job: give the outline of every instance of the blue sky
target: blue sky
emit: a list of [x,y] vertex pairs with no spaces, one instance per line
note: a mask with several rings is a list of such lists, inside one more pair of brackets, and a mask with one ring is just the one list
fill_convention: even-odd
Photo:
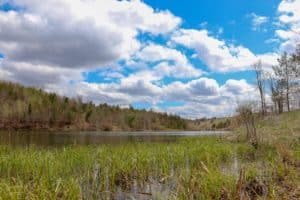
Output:
[[266,16],[275,21],[278,16],[277,11],[278,6],[281,1],[277,0],[269,0],[265,1],[257,0],[250,1],[244,0],[220,0],[204,1],[192,0],[184,2],[182,1],[174,1],[168,0],[164,1],[154,0],[147,0],[145,2],[157,9],[168,9],[177,16],[181,17],[184,21],[182,26],[185,28],[201,28],[201,24],[207,22],[206,28],[213,32],[218,33],[219,28],[221,28],[225,31],[220,35],[223,39],[235,41],[239,44],[246,46],[250,48],[257,53],[267,52],[272,50],[272,44],[264,44],[266,40],[274,36],[274,32],[275,28],[269,23],[265,26],[268,28],[268,32],[255,31],[251,30],[252,18],[247,15],[255,12],[257,15]]
[[189,118],[194,118],[233,115],[237,104],[242,101],[249,100],[256,101],[258,96],[255,86],[255,77],[251,67],[256,61],[261,60],[266,71],[276,64],[276,60],[283,51],[292,52],[300,38],[295,32],[300,28],[299,1],[275,0],[262,1],[258,0],[219,0],[205,1],[191,0],[183,1],[159,0],[131,1],[99,0],[88,1],[50,0],[43,2],[32,0],[0,0],[0,79],[38,87],[72,97],[81,96],[84,100],[123,106],[127,108],[130,104],[139,109],[151,109],[161,112],[167,112]]

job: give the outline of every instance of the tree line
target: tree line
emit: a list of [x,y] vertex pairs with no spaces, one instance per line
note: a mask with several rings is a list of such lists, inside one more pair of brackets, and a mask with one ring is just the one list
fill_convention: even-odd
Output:
[[[298,45],[295,51],[291,54],[283,53],[278,60],[278,64],[272,67],[272,71],[267,71],[263,68],[261,60],[254,64],[253,66],[256,76],[257,88],[259,93],[260,99],[260,109],[262,116],[266,115],[269,112],[274,112],[280,114],[284,112],[284,111],[289,112],[292,110],[300,109],[300,45]],[[254,112],[254,107],[253,102],[243,102],[242,104],[238,105],[237,110],[238,115],[237,118],[239,122],[243,124],[246,130],[246,138],[256,149],[258,146],[259,139],[257,133],[256,126],[255,122],[258,114]],[[268,103],[265,99],[268,94],[271,100],[271,103],[268,107]]]
[[[263,62],[259,61],[252,66],[256,74],[257,86],[260,96],[260,109],[262,114],[265,115],[269,111],[279,113],[279,114],[285,111],[289,112],[293,109],[300,109],[300,45],[298,45],[294,53],[289,54],[285,52],[281,56],[278,60],[278,64],[272,67],[272,70],[267,72],[263,68],[262,63]],[[268,92],[271,98],[272,104],[268,106],[266,100],[266,96]]]
[[144,130],[161,130],[176,129],[178,130],[187,128],[187,121],[175,115],[169,115],[165,113],[158,113],[151,111],[141,110],[137,110],[132,107],[126,108],[121,108],[118,106],[112,106],[105,104],[96,105],[92,102],[83,102],[81,98],[71,98],[60,96],[54,93],[48,93],[33,87],[24,87],[17,84],[6,82],[0,82],[0,129],[45,129],[82,130],[101,130],[105,131],[120,130],[133,130],[137,131]]

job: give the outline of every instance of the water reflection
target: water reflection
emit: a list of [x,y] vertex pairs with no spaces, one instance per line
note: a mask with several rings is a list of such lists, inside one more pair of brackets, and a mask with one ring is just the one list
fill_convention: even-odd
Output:
[[0,144],[19,146],[37,145],[38,146],[54,146],[77,145],[90,145],[113,144],[134,143],[141,142],[149,143],[162,142],[167,143],[176,141],[178,138],[187,137],[193,137],[207,135],[221,135],[227,132],[198,131],[166,132],[42,132],[20,132],[0,131]]

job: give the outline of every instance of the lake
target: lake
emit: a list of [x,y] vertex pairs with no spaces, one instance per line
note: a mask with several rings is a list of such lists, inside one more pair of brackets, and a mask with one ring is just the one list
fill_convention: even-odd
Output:
[[38,146],[54,146],[77,145],[90,145],[113,144],[118,144],[142,142],[148,143],[163,142],[167,143],[174,142],[180,138],[187,137],[195,137],[211,135],[222,135],[228,132],[223,131],[193,131],[153,132],[89,132],[49,132],[43,131],[37,132],[20,132],[0,131],[0,144],[4,145],[23,146],[35,145]]

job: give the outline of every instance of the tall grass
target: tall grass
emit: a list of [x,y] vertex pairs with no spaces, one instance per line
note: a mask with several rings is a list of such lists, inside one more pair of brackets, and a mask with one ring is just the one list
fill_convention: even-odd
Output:
[[[265,176],[270,182],[275,172],[280,176],[286,173],[294,173],[292,168],[287,170],[283,163],[281,168],[277,168],[278,163],[282,163],[280,155],[275,148],[269,145],[261,146],[259,150],[255,150],[252,146],[243,143],[231,142],[221,138],[213,137],[203,137],[191,139],[182,139],[175,143],[165,144],[127,144],[116,146],[107,145],[101,146],[71,146],[63,148],[56,148],[20,147],[0,146],[0,198],[5,199],[82,199],[114,198],[118,191],[131,194],[136,187],[136,193],[145,193],[144,187],[153,184],[166,186],[164,190],[147,192],[152,196],[156,192],[162,196],[156,198],[183,199],[218,199],[225,195],[229,198],[234,198],[236,191],[236,185],[240,168],[245,168],[247,180],[257,176]],[[233,159],[238,159],[238,168],[231,174]],[[293,156],[297,156],[299,152],[296,146]]]

